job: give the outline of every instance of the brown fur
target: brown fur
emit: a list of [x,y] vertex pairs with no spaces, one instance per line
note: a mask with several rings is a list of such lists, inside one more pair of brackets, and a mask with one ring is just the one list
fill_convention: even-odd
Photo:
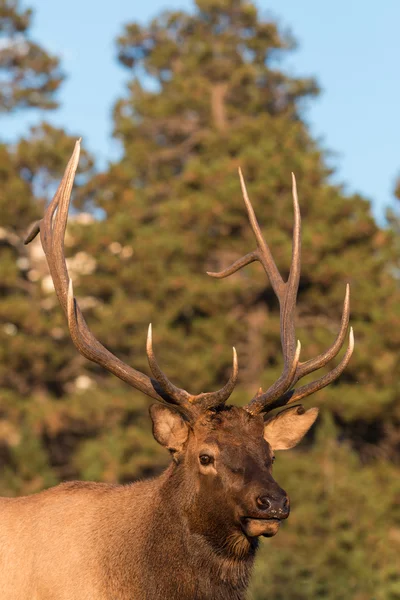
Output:
[[[190,426],[169,409],[168,428],[163,427],[165,416],[163,411],[152,411],[156,432],[172,432],[163,445],[174,447],[174,430],[182,438],[182,427],[187,427],[187,438],[180,450],[173,450],[174,461],[159,478],[126,486],[78,482],[66,483],[32,496],[13,499],[0,499],[0,600],[244,600],[258,541],[246,535],[240,522],[243,516],[260,516],[255,500],[259,494],[266,494],[278,498],[285,494],[271,477],[272,449],[263,437],[264,424],[261,417],[252,417],[242,409],[228,407],[222,411],[209,413]],[[213,450],[215,457],[215,466],[202,467],[199,462],[199,452]],[[180,420],[177,427],[171,427],[170,420]]]

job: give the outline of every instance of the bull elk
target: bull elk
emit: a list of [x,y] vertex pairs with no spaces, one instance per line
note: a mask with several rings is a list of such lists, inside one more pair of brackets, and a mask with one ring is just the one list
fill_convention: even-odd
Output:
[[[66,315],[73,343],[84,356],[104,367],[129,384],[158,402],[150,407],[154,439],[171,452],[172,462],[161,476],[152,480],[123,485],[82,482],[69,482],[31,496],[0,500],[0,599],[6,600],[244,600],[260,536],[270,537],[276,534],[282,520],[289,516],[289,498],[272,476],[273,452],[294,447],[314,423],[319,409],[306,410],[300,405],[286,407],[325,387],[338,377],[348,364],[355,343],[350,329],[348,348],[339,365],[316,381],[293,389],[300,379],[325,365],[338,354],[345,341],[349,320],[349,290],[347,286],[339,335],[330,348],[315,358],[300,363],[300,344],[295,337],[295,307],[300,274],[301,224],[295,180],[293,176],[294,223],[292,261],[288,281],[283,280],[260,229],[240,173],[242,193],[258,247],[221,272],[208,274],[218,278],[227,277],[252,262],[259,261],[267,274],[280,305],[280,324],[284,366],[280,378],[264,392],[261,388],[244,408],[225,404],[235,386],[239,369],[234,349],[231,377],[219,391],[194,395],[175,386],[161,370],[153,350],[151,325],[147,337],[147,353],[152,378],[125,364],[102,345],[90,331],[75,298],[64,255],[64,236],[73,181],[79,158],[80,146],[78,141],[59,187],[42,220],[34,226],[25,243],[31,241],[39,232],[58,299]],[[270,410],[284,406],[283,410],[271,417]]]

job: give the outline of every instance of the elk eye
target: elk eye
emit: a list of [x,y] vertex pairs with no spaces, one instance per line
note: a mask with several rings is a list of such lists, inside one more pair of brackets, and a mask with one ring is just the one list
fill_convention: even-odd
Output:
[[203,466],[206,466],[212,464],[214,459],[213,458],[212,456],[206,454],[202,454],[199,458],[200,462]]
[[272,461],[272,465],[275,461],[275,456],[272,456],[272,460],[271,458]]

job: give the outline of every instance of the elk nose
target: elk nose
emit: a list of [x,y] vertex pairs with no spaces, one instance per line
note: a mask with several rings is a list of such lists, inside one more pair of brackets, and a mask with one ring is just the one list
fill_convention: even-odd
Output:
[[271,508],[271,502],[268,497],[264,495],[265,496],[261,496],[257,497],[256,502],[259,509],[264,510],[269,510],[267,509]]
[[290,504],[289,499],[285,494],[278,499],[273,499],[269,496],[265,495],[257,496],[256,503],[259,509],[266,512],[268,511],[268,516],[275,516],[278,518],[286,518],[289,514],[290,508]]
[[282,514],[288,516],[290,511],[290,502],[288,497],[286,496],[284,496],[282,501],[281,504],[281,508]]

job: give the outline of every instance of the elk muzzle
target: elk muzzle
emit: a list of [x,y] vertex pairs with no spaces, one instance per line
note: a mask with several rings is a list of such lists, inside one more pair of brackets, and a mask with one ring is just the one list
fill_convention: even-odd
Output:
[[250,537],[256,537],[261,536],[270,537],[274,535],[278,532],[281,521],[287,518],[290,512],[290,501],[285,491],[276,485],[276,489],[261,492],[256,495],[254,512],[249,515],[242,518],[242,527],[246,535]]

